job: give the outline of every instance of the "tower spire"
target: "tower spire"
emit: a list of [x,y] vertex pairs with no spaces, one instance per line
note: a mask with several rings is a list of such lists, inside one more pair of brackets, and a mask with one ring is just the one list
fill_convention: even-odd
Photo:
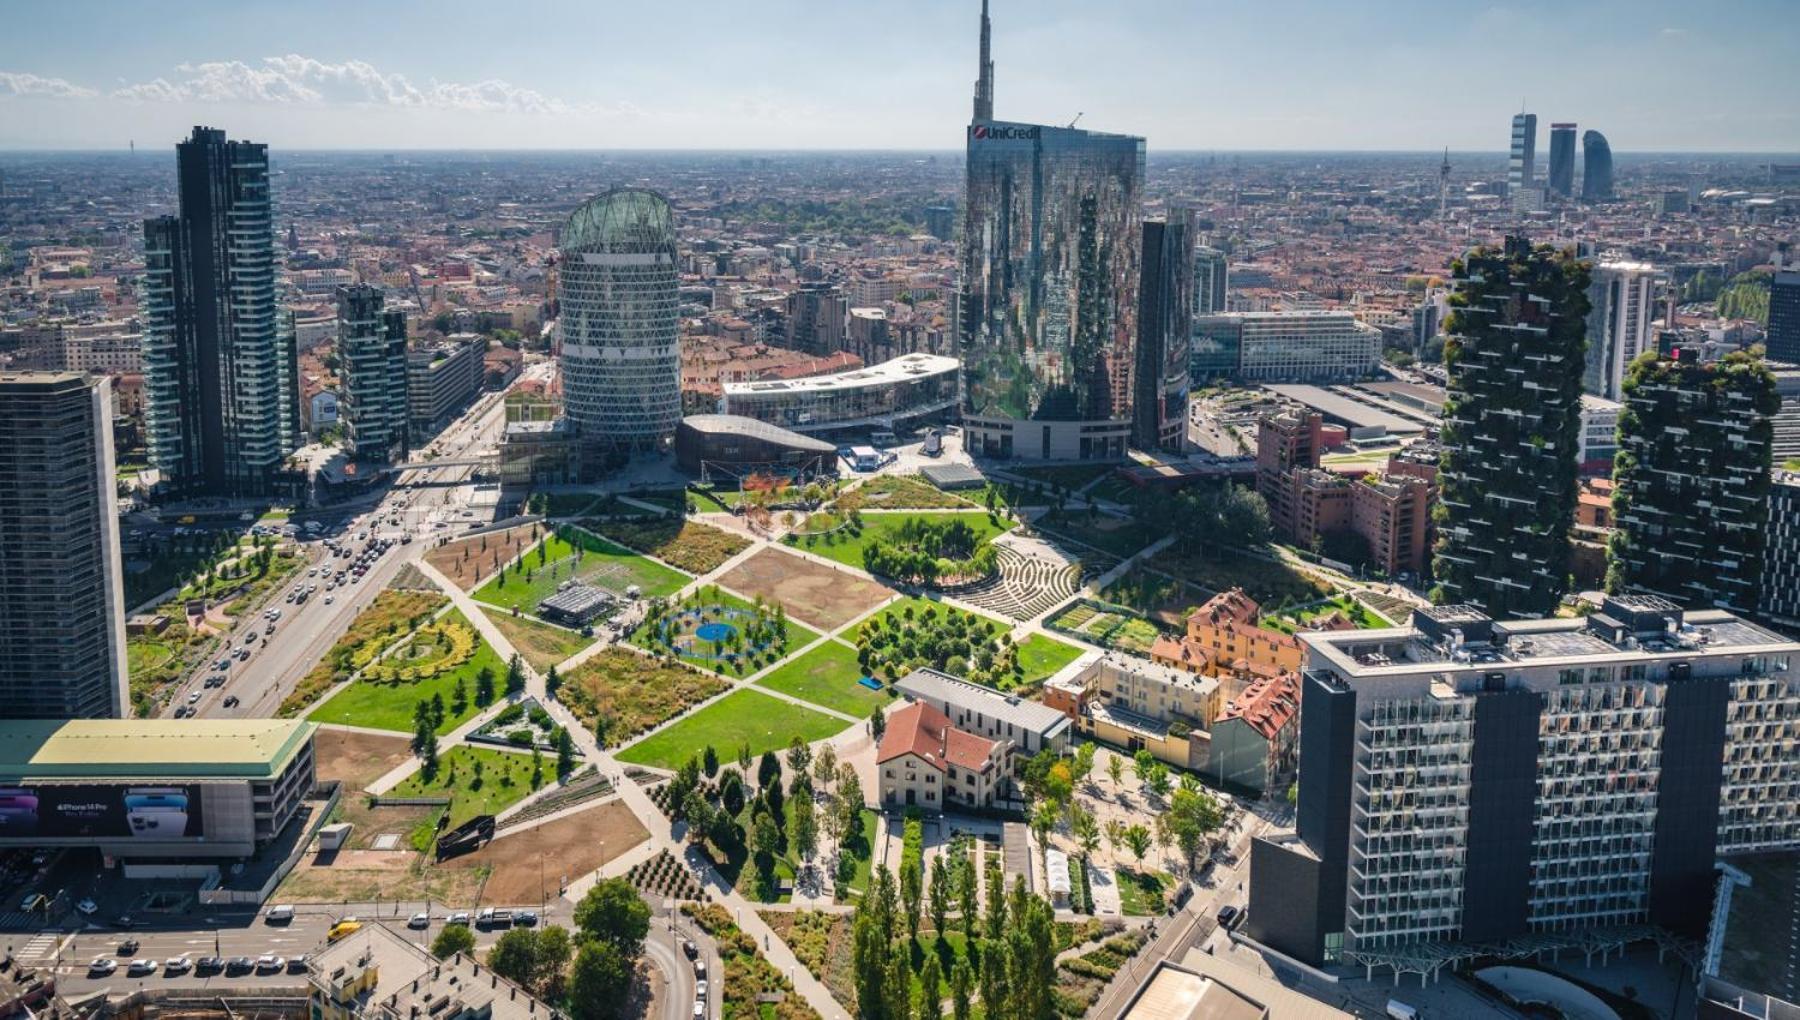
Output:
[[978,77],[975,84],[973,108],[973,120],[978,121],[993,120],[993,64],[990,57],[991,33],[988,5],[988,0],[983,0],[980,24],[979,61]]

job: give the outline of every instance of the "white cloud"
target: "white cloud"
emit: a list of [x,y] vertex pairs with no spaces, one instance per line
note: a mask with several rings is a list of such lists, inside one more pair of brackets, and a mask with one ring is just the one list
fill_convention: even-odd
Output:
[[69,99],[94,97],[98,94],[95,90],[76,85],[64,79],[43,77],[34,74],[0,71],[0,96],[37,96]]
[[259,67],[234,60],[181,65],[175,81],[159,78],[122,87],[112,92],[116,98],[146,102],[242,102],[288,104],[356,103],[421,109],[538,114],[568,114],[581,109],[562,100],[496,78],[469,83],[431,81],[417,85],[400,73],[385,73],[363,61],[328,63],[296,54],[264,58]]

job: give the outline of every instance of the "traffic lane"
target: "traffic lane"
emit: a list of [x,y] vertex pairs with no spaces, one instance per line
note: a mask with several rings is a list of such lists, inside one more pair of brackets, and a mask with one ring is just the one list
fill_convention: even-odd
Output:
[[[206,677],[219,671],[216,663],[221,659],[227,660],[225,688],[231,686],[232,680],[246,671],[269,640],[279,635],[283,623],[293,609],[302,608],[286,601],[287,595],[306,583],[306,571],[317,565],[320,560],[318,547],[303,542],[298,544],[307,561],[306,570],[297,570],[297,577],[273,592],[253,613],[241,617],[225,635],[218,648],[180,681],[178,688],[161,711],[162,717],[172,717],[181,706],[192,705],[199,715],[207,704],[221,700],[227,696],[222,688],[206,688],[204,682]],[[269,608],[283,608],[284,621],[270,621],[264,614]],[[250,647],[253,652],[248,660],[237,659],[238,649]],[[246,646],[245,637],[251,634],[257,635],[256,639]],[[268,633],[269,622],[276,622],[275,633]],[[199,699],[189,700],[194,693],[202,695]]]
[[661,1016],[664,1020],[692,1020],[692,1004],[695,1000],[695,980],[691,966],[678,948],[672,945],[664,932],[653,932],[644,945],[644,956],[664,974]]

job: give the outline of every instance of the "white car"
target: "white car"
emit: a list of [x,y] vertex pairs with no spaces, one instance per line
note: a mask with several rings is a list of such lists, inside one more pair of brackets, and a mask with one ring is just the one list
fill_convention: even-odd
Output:
[[98,957],[90,962],[88,970],[90,975],[101,976],[109,975],[115,972],[118,964],[115,959],[108,957]]
[[328,594],[324,597],[323,601],[325,605],[329,605],[333,604],[334,600],[334,596]]
[[408,928],[415,929],[421,929],[428,928],[430,923],[430,917],[428,913],[420,912],[411,916],[408,922]]
[[84,915],[92,915],[98,912],[97,904],[91,899],[84,898],[77,905],[77,910]]
[[192,962],[187,956],[178,956],[165,961],[164,966],[166,973],[174,975],[187,973],[192,967]]
[[707,996],[708,984],[706,980],[699,980],[696,984],[696,993],[697,997],[703,999]]

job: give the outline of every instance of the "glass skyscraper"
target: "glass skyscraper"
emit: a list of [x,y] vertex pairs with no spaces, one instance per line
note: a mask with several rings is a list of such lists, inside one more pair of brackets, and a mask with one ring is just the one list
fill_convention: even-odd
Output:
[[1583,175],[1582,198],[1589,202],[1610,200],[1613,196],[1613,164],[1610,146],[1605,137],[1599,131],[1589,130],[1583,134]]
[[1135,423],[1133,442],[1142,449],[1182,450],[1185,431],[1189,385],[1189,362],[1195,298],[1192,211],[1172,208],[1165,220],[1146,220],[1142,226],[1142,268],[1134,401]]
[[[964,421],[970,449],[983,455],[1042,459],[1123,457],[1131,432],[1140,267],[1145,144],[1139,137],[978,118],[968,127],[965,202],[958,297],[958,328],[965,380]],[[987,52],[987,18],[984,10],[977,112],[992,101],[992,65]]]
[[405,312],[384,310],[384,294],[380,289],[363,284],[337,290],[338,353],[341,361],[343,381],[340,408],[351,453],[356,459],[382,461],[393,459],[406,449],[409,401],[408,382],[407,330]]
[[671,438],[682,415],[678,326],[679,284],[673,216],[667,201],[653,190],[619,187],[586,202],[573,213],[561,233],[558,284],[560,359],[566,416],[585,446],[619,451],[654,450]]
[[1514,208],[1529,205],[1531,200],[1530,191],[1535,187],[1535,148],[1537,121],[1535,114],[1521,113],[1514,116],[1512,123],[1508,178],[1508,194]]
[[297,442],[297,381],[292,338],[278,329],[275,290],[276,263],[266,144],[227,140],[223,130],[197,126],[189,140],[177,144],[179,215],[145,220],[146,269],[144,278],[146,413],[151,461],[175,492],[264,496]]
[[1550,191],[1564,198],[1572,196],[1575,164],[1576,123],[1564,123],[1551,124],[1549,166],[1547,183]]

